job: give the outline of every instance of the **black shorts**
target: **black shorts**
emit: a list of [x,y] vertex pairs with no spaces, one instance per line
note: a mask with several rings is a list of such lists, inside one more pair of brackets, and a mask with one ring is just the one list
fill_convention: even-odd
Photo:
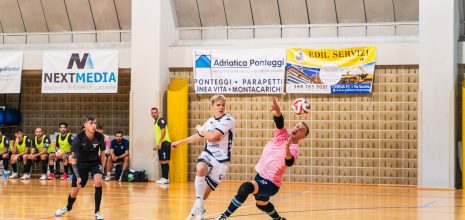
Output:
[[[101,163],[99,162],[94,162],[92,163],[85,163],[79,164],[78,162],[78,167],[79,175],[81,178],[81,185],[82,189],[86,184],[88,180],[89,175],[89,171],[93,177],[96,174],[101,174],[103,173]],[[76,175],[73,175],[72,182],[72,187],[77,187],[77,180]]]
[[161,149],[158,152],[159,160],[170,160],[171,148],[171,143],[167,141],[163,141],[161,145]]
[[265,179],[258,174],[257,174],[254,179],[257,183],[259,188],[257,193],[255,194],[254,195],[255,199],[261,201],[269,201],[270,197],[274,195],[279,191],[279,187],[269,180]]

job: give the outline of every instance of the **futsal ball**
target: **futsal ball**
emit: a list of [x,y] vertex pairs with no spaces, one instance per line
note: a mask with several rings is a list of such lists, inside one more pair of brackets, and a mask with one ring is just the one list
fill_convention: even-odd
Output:
[[300,115],[306,114],[310,111],[311,107],[310,102],[303,98],[299,98],[295,100],[294,100],[292,104],[292,109],[295,114]]

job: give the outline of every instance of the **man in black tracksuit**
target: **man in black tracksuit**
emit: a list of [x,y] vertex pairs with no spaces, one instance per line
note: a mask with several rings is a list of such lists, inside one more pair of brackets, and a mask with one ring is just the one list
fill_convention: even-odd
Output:
[[[77,134],[73,141],[71,152],[72,156],[70,161],[75,174],[72,180],[72,186],[68,198],[68,205],[55,211],[55,216],[61,216],[67,212],[71,211],[73,204],[75,201],[80,188],[85,187],[90,172],[93,178],[95,189],[95,216],[97,220],[102,220],[104,219],[99,210],[102,196],[102,166],[105,162],[105,146],[104,135],[96,131],[96,126],[97,122],[94,116],[90,115],[84,117],[83,122],[84,128],[81,132]],[[100,148],[100,154],[98,153]]]

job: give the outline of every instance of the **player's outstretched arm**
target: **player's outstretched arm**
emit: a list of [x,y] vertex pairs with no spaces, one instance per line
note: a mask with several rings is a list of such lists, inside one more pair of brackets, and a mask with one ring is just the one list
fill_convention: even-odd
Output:
[[274,112],[274,117],[273,117],[275,124],[278,129],[282,129],[284,126],[284,117],[282,115],[280,108],[275,99],[275,97],[272,98],[271,110],[269,110]]
[[280,108],[276,101],[275,97],[272,97],[272,102],[270,112],[274,112],[274,116],[277,117],[281,116],[282,115],[281,112]]
[[184,144],[188,143],[186,144],[194,143],[200,140],[201,138],[198,133],[195,134],[190,136],[184,139],[174,142],[171,143],[171,147],[174,148],[178,146],[179,145]]

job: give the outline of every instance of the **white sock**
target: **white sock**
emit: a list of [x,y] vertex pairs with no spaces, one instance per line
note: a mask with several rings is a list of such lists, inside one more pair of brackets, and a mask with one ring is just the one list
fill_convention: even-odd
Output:
[[110,177],[111,176],[111,172],[107,172],[107,176]]
[[196,214],[197,206],[197,200],[195,200],[192,208],[190,212],[190,214],[195,215]]
[[207,184],[205,178],[205,176],[202,177],[196,176],[195,181],[196,200],[197,206],[198,208],[202,208],[203,210],[203,199],[205,192],[205,191]]

